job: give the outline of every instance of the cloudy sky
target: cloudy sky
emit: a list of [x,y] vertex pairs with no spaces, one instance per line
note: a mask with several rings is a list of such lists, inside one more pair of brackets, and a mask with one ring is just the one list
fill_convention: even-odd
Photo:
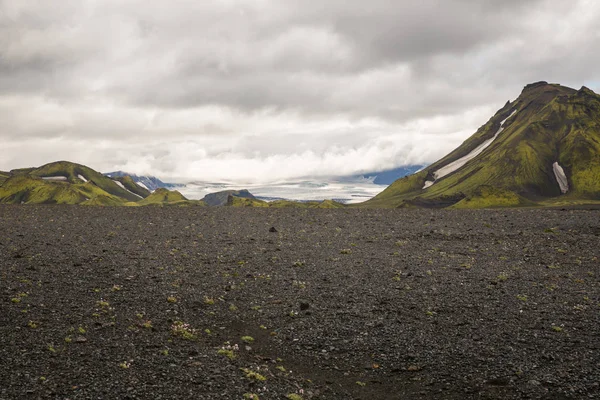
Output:
[[525,84],[543,79],[578,88],[583,84],[600,93],[600,2],[593,0],[568,1],[560,0],[330,0],[317,2],[299,0],[0,0],[0,169],[34,166],[61,159],[79,162],[104,172],[117,169],[175,179],[254,181],[265,182],[315,176],[342,175],[436,161],[468,137],[508,100],[516,99]]

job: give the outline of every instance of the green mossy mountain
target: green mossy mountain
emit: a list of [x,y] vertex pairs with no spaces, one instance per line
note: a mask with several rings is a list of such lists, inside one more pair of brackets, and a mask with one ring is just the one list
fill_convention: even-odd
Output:
[[[136,184],[130,177],[120,178],[118,182],[109,178],[86,166],[65,161],[59,161],[36,168],[25,168],[12,170],[8,173],[0,173],[0,203],[25,204],[69,204],[115,206],[130,205],[159,204],[161,199],[169,203],[183,202],[187,201],[181,194],[170,192],[166,194],[159,192],[151,200],[145,201],[151,196],[150,192]],[[139,204],[144,200],[145,204]]]
[[0,171],[0,184],[2,184],[5,180],[9,178],[11,174],[8,172]]
[[129,205],[136,205],[145,206],[149,205],[160,206],[184,206],[197,205],[204,206],[205,204],[201,201],[193,200],[189,200],[185,197],[178,191],[171,191],[167,189],[163,188],[157,189],[144,199],[137,202],[133,204],[126,204]]
[[[519,97],[513,102],[508,102],[484,125],[473,135],[448,155],[418,173],[399,179],[377,196],[361,205],[367,207],[504,207],[542,205],[591,203],[600,201],[600,96],[586,87],[576,90],[556,84],[538,82],[526,86]],[[555,162],[561,167],[569,189],[564,191],[558,183],[560,173],[555,172]]]
[[119,182],[123,185],[125,189],[132,193],[133,193],[141,198],[146,198],[151,195],[151,192],[147,189],[138,185],[131,177],[126,175],[127,176],[117,177],[110,178],[117,182]]
[[65,182],[72,184],[82,184],[87,182],[91,183],[111,195],[131,201],[136,201],[141,200],[139,196],[118,185],[116,182],[100,173],[86,166],[66,161],[59,161],[47,164],[37,168],[29,168],[13,170],[10,172],[14,175],[26,175],[34,177],[44,178],[48,180],[52,178],[56,179],[61,178],[65,179]]

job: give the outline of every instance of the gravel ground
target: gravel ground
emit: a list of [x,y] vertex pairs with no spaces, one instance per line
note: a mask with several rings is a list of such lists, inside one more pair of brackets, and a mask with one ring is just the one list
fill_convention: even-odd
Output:
[[468,211],[422,210],[170,208],[99,208],[71,206],[1,206],[0,215],[0,399],[244,399],[253,394],[262,399],[324,399],[600,399],[600,210],[494,210]]

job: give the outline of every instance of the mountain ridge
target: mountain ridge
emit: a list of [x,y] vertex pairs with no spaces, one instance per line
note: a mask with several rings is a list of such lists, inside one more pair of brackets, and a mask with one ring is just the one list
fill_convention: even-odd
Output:
[[[600,96],[584,86],[578,90],[541,81],[525,86],[518,98],[512,102],[508,102],[471,136],[449,154],[417,173],[396,181],[381,193],[361,205],[367,207],[394,207],[424,204],[429,207],[444,207],[453,205],[468,197],[492,191],[478,191],[479,187],[489,187],[504,191],[509,191],[525,199],[528,205],[551,205],[554,201],[575,203],[589,201],[600,201],[600,110]],[[557,179],[555,163],[562,168],[570,190],[563,194]],[[514,206],[522,205],[523,201],[514,201]],[[507,206],[504,201],[497,206]]]

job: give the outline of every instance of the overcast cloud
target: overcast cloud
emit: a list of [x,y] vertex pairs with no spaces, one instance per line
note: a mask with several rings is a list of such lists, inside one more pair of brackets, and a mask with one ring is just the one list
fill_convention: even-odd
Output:
[[600,2],[593,0],[419,0],[333,0],[310,2],[303,0],[60,0],[0,0],[0,169],[34,166],[61,159],[83,163],[103,172],[119,169],[173,179],[194,180],[272,181],[314,176],[342,175],[435,161],[460,144],[509,100],[515,100],[524,85],[541,79],[578,88],[583,84],[600,93]]

